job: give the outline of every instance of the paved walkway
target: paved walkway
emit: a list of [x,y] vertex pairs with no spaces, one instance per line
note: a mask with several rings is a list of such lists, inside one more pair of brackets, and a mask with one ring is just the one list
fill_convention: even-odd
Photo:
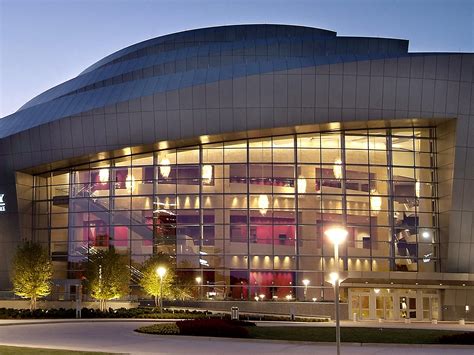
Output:
[[[230,339],[208,338],[180,336],[160,336],[141,334],[133,332],[135,328],[151,323],[146,321],[112,321],[108,322],[88,321],[72,322],[29,324],[6,325],[0,327],[0,344],[5,345],[38,347],[90,351],[99,351],[119,353],[142,354],[230,354],[254,353],[261,354],[335,354],[335,346],[331,344],[293,342],[258,340]],[[455,347],[438,346],[370,345],[362,346],[355,344],[342,344],[342,355],[391,355],[408,353],[421,355],[474,354],[474,349],[466,347]]]
[[[361,321],[357,322],[349,321],[341,321],[341,327],[357,327],[380,328],[415,329],[447,330],[462,331],[474,331],[474,322],[469,322],[461,326],[458,322],[446,321],[441,321],[436,324],[429,322],[414,321],[408,324],[402,322],[388,321],[380,323],[377,321]],[[152,323],[163,322],[167,323],[181,320],[179,319],[141,319],[137,318],[129,319],[121,319],[105,318],[103,319],[0,319],[0,326],[10,325],[31,324],[75,323],[108,322],[131,322]],[[305,322],[283,321],[255,321],[256,325],[273,326],[297,326],[320,327],[334,327],[336,322]]]

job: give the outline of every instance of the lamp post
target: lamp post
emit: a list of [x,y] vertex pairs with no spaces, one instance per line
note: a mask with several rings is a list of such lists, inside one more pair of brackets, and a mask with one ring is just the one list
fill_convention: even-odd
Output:
[[167,270],[165,269],[167,268],[160,266],[162,267],[158,267],[156,270],[157,275],[160,277],[160,312],[162,315],[163,311],[163,278],[165,275]]
[[310,280],[306,279],[303,279],[302,282],[304,286],[304,301],[308,300],[307,299],[307,293],[308,285],[310,284]]
[[202,288],[201,286],[202,278],[199,276],[195,278],[195,280],[198,286],[198,296],[200,300],[202,298],[201,293]]
[[335,290],[335,302],[336,324],[336,339],[337,355],[341,354],[340,353],[340,323],[339,300],[339,286],[340,282],[339,269],[339,244],[341,244],[347,239],[348,232],[345,228],[335,226],[329,229],[325,233],[329,239],[334,245],[334,251],[336,267],[336,272],[332,272],[330,275],[330,279],[334,286]]

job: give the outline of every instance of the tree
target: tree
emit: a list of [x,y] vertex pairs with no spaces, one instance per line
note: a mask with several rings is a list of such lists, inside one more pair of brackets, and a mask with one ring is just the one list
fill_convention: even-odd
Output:
[[[175,279],[175,272],[169,255],[161,253],[159,253],[145,261],[141,269],[141,277],[139,283],[140,285],[146,293],[154,298],[155,306],[158,306],[158,302],[161,292],[163,298],[167,297],[169,298],[174,296],[174,292],[173,290]],[[163,278],[163,284],[161,290],[161,279],[157,274],[157,268],[162,267],[166,268],[166,273]]]
[[13,290],[15,294],[21,297],[30,299],[30,310],[35,310],[37,305],[37,299],[49,295],[51,291],[52,267],[52,262],[46,250],[45,251],[39,243],[28,242],[18,247],[12,262],[12,271],[11,278],[13,286]]
[[108,250],[102,250],[94,251],[90,256],[86,266],[85,283],[89,293],[92,297],[99,301],[99,307],[101,311],[106,311],[106,304],[108,300],[116,299],[127,295],[129,291],[129,286],[130,274],[124,257],[116,253],[113,247]]

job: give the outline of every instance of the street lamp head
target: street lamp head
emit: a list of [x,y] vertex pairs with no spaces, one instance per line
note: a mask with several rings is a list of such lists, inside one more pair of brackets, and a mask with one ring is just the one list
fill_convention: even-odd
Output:
[[198,276],[198,277],[195,278],[196,283],[201,284],[202,278]]
[[310,284],[310,280],[306,279],[303,279],[302,282],[304,286],[308,286]]
[[334,285],[335,285],[340,282],[340,277],[338,273],[336,272],[331,272],[329,275],[330,283]]
[[339,226],[335,226],[325,231],[327,232],[325,232],[332,244],[338,245],[342,244],[346,239],[347,238],[348,232],[345,228]]
[[156,269],[156,274],[161,278],[163,278],[165,275],[167,271],[165,267],[161,266]]

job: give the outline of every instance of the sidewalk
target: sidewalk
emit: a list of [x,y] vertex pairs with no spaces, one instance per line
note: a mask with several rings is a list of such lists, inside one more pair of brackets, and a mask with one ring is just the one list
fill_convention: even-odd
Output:
[[[413,321],[410,323],[391,321],[385,321],[381,323],[377,321],[341,321],[341,327],[377,328],[419,329],[440,330],[467,331],[474,331],[474,322],[468,322],[464,325],[461,325],[456,322],[450,321],[439,321],[437,325],[429,322]],[[182,319],[153,319],[131,318],[94,318],[90,319],[0,319],[0,326],[28,325],[41,324],[75,323],[122,322],[136,322],[159,323],[167,323],[179,321]],[[334,327],[336,322],[305,322],[283,321],[253,321],[259,326],[286,326],[290,327],[294,326],[317,327]]]
[[[125,322],[121,320],[114,320],[101,324],[99,320],[88,320],[76,321],[65,324],[46,324],[40,321],[41,326],[33,325],[23,325],[7,327],[0,327],[0,344],[15,346],[25,346],[85,351],[103,351],[112,353],[147,354],[234,354],[238,355],[245,354],[308,354],[331,355],[335,354],[335,343],[290,342],[291,341],[197,337],[181,336],[159,336],[137,333],[132,330],[149,323],[142,320],[138,322]],[[343,343],[341,353],[345,355],[397,355],[401,354],[420,355],[473,354],[472,346],[376,344],[363,344]],[[85,321],[89,323],[84,327]]]

